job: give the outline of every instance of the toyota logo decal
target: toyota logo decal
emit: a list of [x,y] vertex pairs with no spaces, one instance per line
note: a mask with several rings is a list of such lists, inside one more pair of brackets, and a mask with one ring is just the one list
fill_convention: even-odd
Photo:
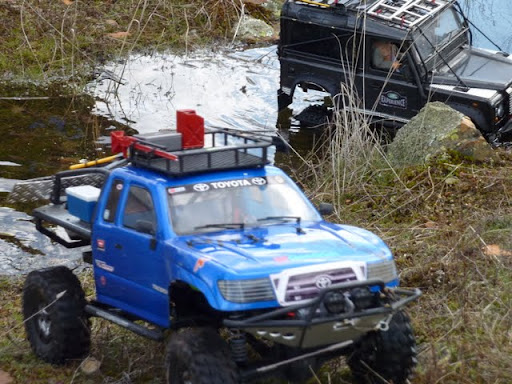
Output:
[[330,277],[328,276],[323,275],[318,277],[317,277],[315,281],[315,284],[317,288],[322,289],[330,287],[332,285],[332,281]]
[[264,185],[266,184],[266,180],[263,178],[257,177],[252,179],[252,183],[255,185]]
[[206,191],[210,188],[209,185],[202,183],[201,183],[193,186],[193,189],[198,192],[202,192]]

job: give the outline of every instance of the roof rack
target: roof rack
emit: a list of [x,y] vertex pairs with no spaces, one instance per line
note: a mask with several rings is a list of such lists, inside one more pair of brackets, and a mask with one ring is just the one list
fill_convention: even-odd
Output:
[[429,17],[441,10],[445,5],[449,4],[450,0],[378,0],[368,11],[369,15],[385,20],[386,20],[405,28],[410,28],[420,23]]
[[190,174],[250,167],[261,167],[270,163],[268,156],[268,147],[272,145],[272,141],[266,138],[253,136],[233,130],[225,129],[207,129],[205,133],[205,141],[209,145],[202,148],[170,151],[160,145],[148,141],[138,140],[130,144],[128,152],[128,158],[133,165],[161,172],[171,176],[180,176]]

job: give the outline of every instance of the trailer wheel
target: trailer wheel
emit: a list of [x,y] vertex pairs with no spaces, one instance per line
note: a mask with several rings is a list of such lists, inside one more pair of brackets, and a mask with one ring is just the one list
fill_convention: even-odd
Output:
[[23,313],[27,337],[35,354],[44,361],[54,364],[61,364],[70,359],[83,357],[89,352],[90,344],[90,326],[89,321],[84,311],[85,299],[83,290],[78,279],[68,268],[60,266],[29,273],[25,281],[23,292]]
[[373,331],[362,337],[354,346],[351,353],[347,358],[347,362],[356,381],[362,383],[374,384],[386,382],[391,382],[395,384],[404,384],[407,380],[416,364],[416,344],[410,320],[407,314],[403,311],[399,311],[393,315],[387,331]]
[[231,358],[229,348],[226,342],[212,328],[190,328],[177,333],[172,334],[167,347],[166,366],[166,384],[181,384],[185,383],[198,384],[233,384],[238,383],[238,375],[237,368],[234,362]]

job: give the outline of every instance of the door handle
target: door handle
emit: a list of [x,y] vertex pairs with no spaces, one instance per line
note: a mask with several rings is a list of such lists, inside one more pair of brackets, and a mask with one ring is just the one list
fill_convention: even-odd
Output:
[[115,248],[118,249],[122,249],[122,245],[120,244],[115,244]]

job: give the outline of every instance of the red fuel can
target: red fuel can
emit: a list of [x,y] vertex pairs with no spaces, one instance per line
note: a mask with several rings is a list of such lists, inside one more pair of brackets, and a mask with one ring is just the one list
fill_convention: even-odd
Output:
[[195,110],[177,110],[177,131],[182,134],[182,143],[183,149],[187,149],[202,148],[204,145],[204,118],[196,114]]

